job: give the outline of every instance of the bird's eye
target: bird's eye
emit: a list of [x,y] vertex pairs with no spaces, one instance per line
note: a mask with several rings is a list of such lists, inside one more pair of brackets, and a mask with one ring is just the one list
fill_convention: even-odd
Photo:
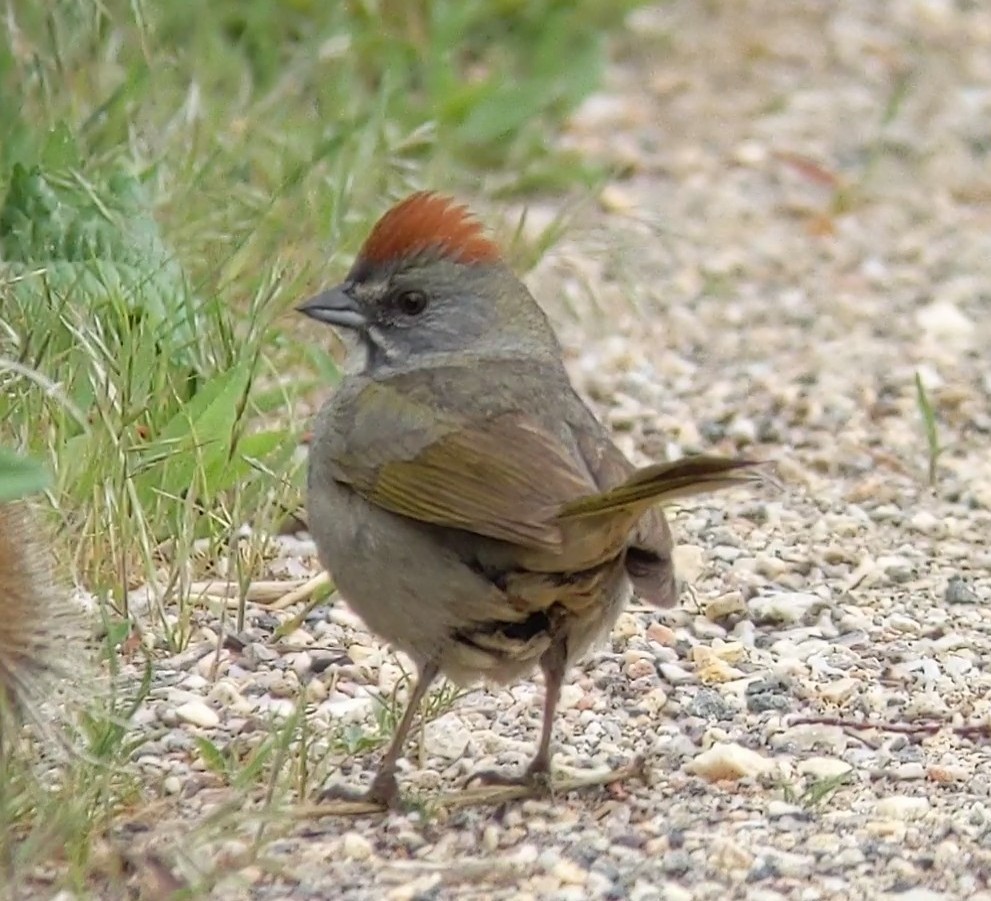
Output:
[[396,305],[399,311],[405,315],[410,316],[416,316],[422,313],[427,306],[428,302],[427,296],[423,292],[412,290],[401,292],[396,299]]

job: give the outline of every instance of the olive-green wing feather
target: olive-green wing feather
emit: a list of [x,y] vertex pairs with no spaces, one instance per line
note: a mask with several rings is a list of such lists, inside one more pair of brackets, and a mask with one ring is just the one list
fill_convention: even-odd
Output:
[[637,470],[625,481],[616,487],[566,503],[558,511],[559,520],[576,519],[623,511],[641,514],[652,504],[666,502],[680,498],[731,487],[760,479],[754,469],[762,464],[756,461],[705,455],[697,455],[672,462],[650,465]]
[[559,441],[522,414],[510,413],[453,430],[427,445],[410,459],[384,462],[374,473],[351,482],[371,501],[391,511],[420,521],[462,529],[523,546],[553,550],[560,548],[562,536],[553,513],[564,504],[596,489],[592,481],[569,456]]

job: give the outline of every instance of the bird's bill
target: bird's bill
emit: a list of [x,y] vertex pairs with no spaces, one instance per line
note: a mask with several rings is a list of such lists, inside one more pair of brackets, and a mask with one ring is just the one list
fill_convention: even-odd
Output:
[[296,310],[315,320],[338,327],[360,330],[367,326],[367,319],[356,302],[345,289],[342,284],[333,288],[326,290],[297,306]]

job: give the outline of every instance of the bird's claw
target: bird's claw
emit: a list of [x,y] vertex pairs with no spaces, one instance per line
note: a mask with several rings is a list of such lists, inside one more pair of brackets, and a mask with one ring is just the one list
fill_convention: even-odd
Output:
[[323,789],[318,796],[319,802],[341,801],[372,804],[388,809],[394,809],[402,806],[402,801],[395,775],[390,772],[379,772],[373,780],[369,788],[364,790],[345,785],[335,784],[330,785]]
[[535,794],[550,794],[552,789],[550,769],[546,767],[535,767],[531,766],[521,774],[515,775],[496,770],[482,770],[470,775],[468,785],[477,784],[481,786],[519,786],[530,789]]

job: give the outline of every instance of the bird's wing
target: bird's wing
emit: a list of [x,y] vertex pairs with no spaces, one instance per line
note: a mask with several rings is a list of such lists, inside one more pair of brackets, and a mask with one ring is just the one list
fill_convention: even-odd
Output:
[[367,453],[347,455],[336,460],[337,476],[375,504],[398,514],[428,523],[465,530],[526,547],[554,551],[560,549],[563,537],[553,515],[562,504],[595,490],[595,485],[558,439],[525,414],[511,412],[484,419],[469,421],[429,441],[414,440],[414,451],[399,449],[399,459],[387,459],[389,448],[382,444],[382,461],[369,460]]

